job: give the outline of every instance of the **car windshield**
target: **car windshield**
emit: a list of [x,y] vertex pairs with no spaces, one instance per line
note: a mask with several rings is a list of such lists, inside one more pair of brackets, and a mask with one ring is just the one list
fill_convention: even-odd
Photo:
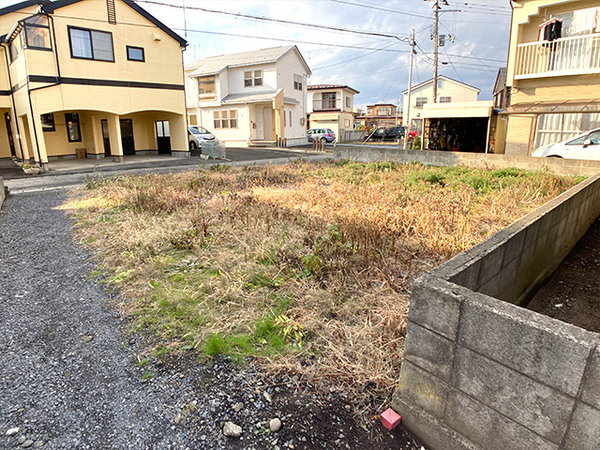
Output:
[[210,134],[209,131],[202,127],[192,126],[194,127],[189,127],[189,131],[193,134]]

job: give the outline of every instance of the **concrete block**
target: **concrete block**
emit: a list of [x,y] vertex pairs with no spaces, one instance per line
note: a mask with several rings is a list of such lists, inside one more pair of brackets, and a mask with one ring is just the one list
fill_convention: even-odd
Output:
[[411,293],[411,303],[409,311],[409,320],[442,335],[451,340],[455,340],[457,332],[460,305],[464,296],[460,293],[460,289],[465,290],[465,289],[430,275],[425,274],[417,279],[414,284]]
[[[558,450],[559,446],[541,437],[535,433],[464,394],[453,389],[449,394],[445,417],[445,421],[453,430],[460,430],[460,434],[483,450]],[[439,449],[451,448],[443,446]]]
[[449,279],[452,282],[472,290],[476,290],[478,287],[479,273],[482,263],[480,258],[476,259],[473,259],[460,271],[454,276]]
[[545,385],[467,349],[458,347],[456,353],[452,381],[452,386],[467,394],[492,409],[497,411],[554,443],[559,444],[564,434],[575,400]]
[[408,322],[407,334],[404,351],[404,359],[409,361],[426,370],[446,382],[450,382],[450,377],[454,355],[454,342],[447,339],[412,322]]
[[495,277],[487,281],[484,285],[480,287],[477,291],[489,296],[494,297],[498,295],[500,289],[501,275],[497,274]]
[[482,257],[482,266],[479,275],[479,285],[482,286],[490,280],[498,275],[502,267],[506,248],[506,245],[500,245],[490,251]]
[[514,280],[518,279],[519,274],[518,270],[520,263],[520,258],[516,258],[502,268],[500,275],[500,285],[497,294],[495,298],[514,304],[517,300],[522,291]]
[[506,243],[506,247],[504,261],[504,265],[505,265],[513,261],[519,257],[523,249],[526,232],[524,228],[509,238]]
[[[442,417],[446,401],[448,386],[440,380],[412,363],[408,360],[404,360],[402,364],[398,385],[392,397],[414,407],[417,407],[437,417]],[[403,415],[402,411],[395,408],[396,411]],[[391,405],[394,406],[394,401]]]
[[536,244],[537,239],[537,234],[539,229],[540,223],[539,221],[533,221],[526,229],[526,234],[525,238],[524,247],[526,249]]
[[573,415],[564,448],[567,450],[598,450],[600,447],[600,410],[579,402]]
[[[591,358],[590,358],[582,386],[582,391],[581,400],[598,409],[600,409],[600,347],[596,347]],[[600,427],[600,421],[598,426]]]
[[596,334],[525,309],[481,295],[474,294],[463,302],[463,311],[460,319],[458,341],[465,346],[503,364],[572,396],[576,396],[588,358],[595,345]]
[[413,407],[397,399],[393,399],[392,404],[395,410],[399,412],[403,418],[403,425],[413,433],[431,450],[435,449],[470,450],[482,450],[456,431],[450,428],[438,418],[426,412],[419,408]]

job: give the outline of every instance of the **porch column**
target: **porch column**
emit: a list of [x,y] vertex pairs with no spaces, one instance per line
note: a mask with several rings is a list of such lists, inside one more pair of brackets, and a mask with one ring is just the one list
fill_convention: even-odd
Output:
[[18,141],[18,147],[21,152],[21,159],[25,162],[30,159],[30,152],[29,143],[25,131],[29,129],[25,127],[25,122],[22,117],[15,117],[15,122],[18,122],[18,134],[15,129],[16,144]]
[[113,161],[121,163],[123,162],[123,149],[121,133],[120,122],[120,115],[115,115],[108,118],[109,133],[109,137],[111,152],[113,156]]
[[275,119],[274,123],[275,127],[275,132],[276,136],[283,139],[285,137],[284,122],[283,118],[284,108],[284,99],[283,90],[281,89],[273,99],[273,107]]
[[32,126],[30,127],[31,139],[35,148],[32,151],[35,159],[40,165],[43,172],[48,172],[48,160],[43,131],[41,120],[41,116],[36,112],[38,111],[34,103],[32,106],[34,113],[33,117],[28,115],[28,118]]
[[101,122],[99,116],[92,115],[91,118],[92,129],[93,141],[93,153],[97,159],[104,157],[104,143],[102,133]]
[[186,120],[185,116],[180,115],[176,116],[172,115],[169,120],[171,144],[171,153],[173,157],[181,157],[186,158],[190,157],[190,153],[188,143],[188,136]]

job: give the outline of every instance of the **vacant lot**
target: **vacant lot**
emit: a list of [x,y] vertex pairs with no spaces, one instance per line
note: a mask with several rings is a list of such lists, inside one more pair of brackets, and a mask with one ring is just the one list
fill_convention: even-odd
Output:
[[98,275],[119,289],[126,300],[120,308],[133,318],[134,327],[152,338],[147,357],[161,357],[168,353],[194,349],[203,357],[223,353],[239,359],[249,355],[264,359],[267,370],[293,372],[316,387],[322,384],[364,393],[363,400],[385,401],[397,379],[402,356],[410,289],[415,277],[488,236],[582,180],[519,170],[473,170],[462,167],[438,168],[388,163],[362,164],[348,162],[310,163],[301,162],[282,166],[231,168],[223,165],[184,174],[106,179],[92,183],[74,195],[66,207],[74,214],[77,236],[98,254]]

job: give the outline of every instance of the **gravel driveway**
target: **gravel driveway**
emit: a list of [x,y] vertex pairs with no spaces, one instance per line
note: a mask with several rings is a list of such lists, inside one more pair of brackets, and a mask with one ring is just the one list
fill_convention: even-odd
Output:
[[[282,375],[268,381],[260,375],[260,369],[251,364],[242,370],[218,360],[209,366],[197,363],[191,355],[143,367],[136,367],[136,354],[142,347],[139,336],[129,336],[115,306],[119,299],[88,278],[93,266],[88,253],[72,241],[69,220],[58,207],[66,200],[64,191],[54,190],[9,196],[0,213],[0,448],[28,447],[85,449],[132,448],[246,449],[383,448],[421,448],[402,428],[387,433],[377,421],[362,422],[350,413],[351,398],[343,392],[332,392],[326,400],[299,390],[297,380]],[[222,436],[222,424],[231,421],[242,427],[242,437],[232,438]],[[270,419],[279,418],[284,424],[279,432],[269,431]]]

